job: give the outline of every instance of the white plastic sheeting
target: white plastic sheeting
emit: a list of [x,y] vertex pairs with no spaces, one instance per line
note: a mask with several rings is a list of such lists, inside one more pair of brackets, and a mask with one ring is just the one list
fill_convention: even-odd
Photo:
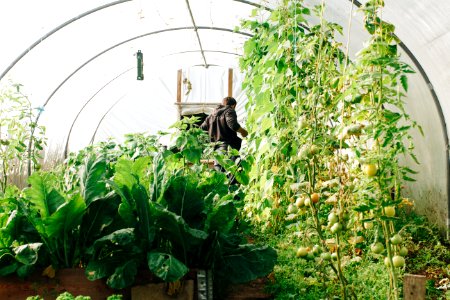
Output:
[[[228,94],[228,68],[237,68],[243,44],[250,34],[233,32],[243,18],[247,18],[255,7],[238,1],[205,1],[201,0],[179,1],[78,1],[68,5],[64,1],[46,0],[42,1],[20,0],[0,4],[0,22],[3,40],[8,42],[3,44],[0,57],[0,72],[7,69],[22,52],[28,52],[9,71],[3,79],[2,84],[8,79],[24,85],[24,90],[34,105],[44,109],[39,122],[47,127],[49,147],[63,149],[69,136],[69,150],[76,150],[87,145],[92,140],[97,141],[112,137],[120,139],[124,133],[148,131],[152,133],[166,129],[179,118],[176,103],[177,70],[182,69],[184,75],[191,74],[192,90],[188,97],[183,97],[182,102],[218,102]],[[139,49],[144,53],[144,81],[136,81],[136,54]],[[234,71],[233,97],[241,97],[239,71]],[[35,43],[35,48],[27,49]]]
[[[79,149],[90,142],[96,129],[95,142],[111,137],[119,138],[125,133],[164,130],[179,117],[176,103],[177,69],[183,69],[183,78],[188,78],[192,84],[192,91],[187,96],[184,88],[182,102],[215,103],[227,94],[227,69],[234,68],[233,96],[238,99],[240,121],[246,120],[243,105],[245,97],[240,88],[242,76],[237,69],[239,56],[248,33],[234,31],[241,19],[248,18],[255,5],[261,4],[269,8],[277,5],[277,0],[256,0],[248,1],[226,0],[120,0],[116,1],[84,0],[72,1],[50,0],[5,0],[0,3],[0,30],[2,41],[0,49],[0,71],[9,70],[0,83],[5,84],[8,79],[24,85],[26,92],[36,107],[46,106],[39,122],[47,126],[51,147],[63,148],[72,127],[69,144],[71,150]],[[425,137],[415,133],[417,155],[421,163],[417,182],[406,187],[408,193],[416,202],[419,210],[426,213],[441,226],[448,222],[448,136],[450,120],[450,30],[450,0],[413,1],[409,0],[386,0],[382,17],[396,26],[396,34],[402,41],[402,58],[411,64],[417,72],[409,77],[410,89],[406,100],[408,113],[423,126]],[[343,45],[349,44],[349,53],[352,58],[368,37],[364,29],[362,13],[356,7],[366,1],[351,0],[326,0],[326,18],[344,26]],[[136,50],[144,52],[144,81],[136,81]],[[305,6],[319,5],[323,0],[304,0]],[[206,104],[196,107],[194,111],[206,111],[212,107]],[[64,23],[69,24],[47,36]],[[310,17],[310,23],[317,23],[316,18]],[[14,64],[21,53],[26,54]],[[190,113],[185,105],[183,113]]]

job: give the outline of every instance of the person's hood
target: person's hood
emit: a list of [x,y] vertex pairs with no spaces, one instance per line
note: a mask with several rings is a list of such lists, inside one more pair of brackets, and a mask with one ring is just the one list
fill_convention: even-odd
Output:
[[215,116],[220,116],[225,110],[229,108],[228,106],[222,105],[218,105],[214,111],[213,111],[212,115]]

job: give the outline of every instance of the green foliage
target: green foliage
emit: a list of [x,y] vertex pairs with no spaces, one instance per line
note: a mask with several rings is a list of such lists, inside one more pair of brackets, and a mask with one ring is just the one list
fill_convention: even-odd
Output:
[[0,162],[0,196],[5,192],[7,185],[11,183],[9,180],[12,175],[18,175],[30,173],[31,169],[35,170],[40,168],[39,161],[41,157],[41,151],[46,143],[46,139],[44,138],[45,130],[43,126],[38,126],[35,122],[35,113],[27,96],[22,93],[20,84],[11,84],[0,91]]
[[[79,296],[73,296],[71,293],[67,292],[61,293],[63,294],[58,295],[56,299],[59,300],[89,300],[92,298],[88,296],[77,295]],[[107,297],[106,300],[122,300],[123,298],[123,296],[119,294],[115,294]],[[40,296],[30,296],[25,299],[27,300],[43,300],[44,298]]]
[[[391,263],[387,269],[389,276],[389,298],[398,299],[400,288],[398,282],[399,270],[392,265],[392,258],[399,250],[400,235],[392,243],[392,237],[398,234],[395,224],[399,206],[403,201],[400,188],[403,182],[412,180],[416,171],[400,164],[399,157],[406,155],[416,161],[410,131],[421,128],[405,113],[402,89],[408,89],[407,74],[413,72],[408,65],[400,61],[397,49],[398,40],[394,34],[394,26],[380,19],[383,1],[368,1],[362,8],[370,38],[353,62],[346,57],[338,40],[343,28],[324,19],[325,1],[312,9],[305,8],[302,1],[286,2],[270,12],[267,21],[251,20],[243,23],[243,27],[253,32],[253,37],[246,42],[240,64],[246,75],[244,84],[249,100],[247,105],[249,136],[247,156],[254,158],[254,167],[250,170],[244,210],[247,216],[264,230],[273,233],[281,232],[284,227],[294,228],[301,234],[305,257],[311,260],[319,257],[312,249],[329,249],[337,260],[320,263],[320,273],[332,273],[341,286],[341,299],[355,298],[358,291],[349,272],[348,256],[356,258],[368,239],[383,242],[386,250],[382,255]],[[328,277],[321,274],[316,277],[318,284],[328,285]],[[311,26],[306,20],[309,13],[320,21]],[[364,223],[374,224],[373,230],[364,230]],[[299,255],[303,258],[303,249]]]
[[171,255],[165,253],[155,252],[149,252],[147,255],[147,259],[149,268],[155,275],[162,279],[166,282],[172,282],[176,281],[180,279],[189,271],[185,264],[184,264]]
[[[192,126],[179,134],[183,139],[181,149],[164,150],[155,146],[149,156],[141,156],[134,153],[130,156],[117,145],[102,144],[108,148],[100,151],[96,145],[83,150],[84,159],[79,155],[71,155],[64,170],[34,173],[29,179],[30,186],[20,193],[13,190],[8,191],[8,198],[3,199],[5,212],[0,212],[0,239],[6,246],[0,256],[0,274],[14,273],[25,276],[35,268],[51,265],[54,269],[78,266],[84,267],[87,278],[93,280],[105,278],[110,287],[120,289],[132,285],[139,269],[146,268],[165,282],[179,281],[192,268],[210,269],[221,282],[227,282],[230,277],[236,282],[248,281],[267,274],[271,271],[276,259],[276,252],[271,248],[247,244],[236,222],[237,209],[231,199],[235,196],[229,193],[225,174],[210,170],[196,159],[200,144],[194,141],[200,134],[199,129]],[[18,216],[35,232],[34,240],[20,239],[11,234],[19,227]],[[150,153],[142,150],[138,153]]]

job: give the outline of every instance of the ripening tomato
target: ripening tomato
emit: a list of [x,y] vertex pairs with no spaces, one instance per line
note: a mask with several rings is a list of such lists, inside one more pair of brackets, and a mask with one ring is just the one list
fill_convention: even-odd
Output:
[[303,247],[299,247],[296,252],[296,256],[299,257],[305,257],[309,252],[307,247],[305,247],[301,246]]
[[298,208],[303,207],[305,204],[305,199],[304,197],[300,197],[296,200],[295,204],[297,207]]
[[394,217],[396,212],[394,206],[386,206],[388,207],[384,207],[384,212],[387,217]]
[[364,228],[368,230],[372,229],[374,225],[373,226],[373,222],[364,222]]
[[311,196],[311,201],[314,203],[318,203],[319,201],[320,195],[317,193],[313,193]]
[[311,204],[311,200],[308,198],[307,197],[304,201],[304,205],[306,206],[310,206]]
[[363,168],[364,173],[368,176],[371,177],[375,176],[377,172],[377,166],[374,164],[366,164]]

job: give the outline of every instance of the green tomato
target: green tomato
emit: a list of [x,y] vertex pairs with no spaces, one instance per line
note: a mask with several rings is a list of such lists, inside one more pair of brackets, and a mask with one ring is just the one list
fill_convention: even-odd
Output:
[[400,244],[402,242],[402,238],[399,234],[395,234],[395,235],[391,237],[390,242],[391,240],[391,244],[396,245]]
[[328,215],[328,220],[330,224],[334,224],[338,222],[339,220],[339,219],[336,213],[332,212]]
[[402,247],[399,251],[399,255],[404,257],[408,255],[408,249],[406,247]]
[[335,234],[339,232],[342,228],[342,225],[341,224],[337,222],[338,223],[334,223],[331,227],[330,229],[331,233]]
[[314,260],[315,257],[313,253],[311,252],[309,252],[306,257],[307,260]]
[[313,86],[313,81],[308,79],[304,82],[304,86],[308,88],[312,88]]
[[397,255],[392,258],[392,259],[394,267],[403,267],[405,264],[405,258],[402,256]]
[[297,207],[293,204],[292,203],[290,204],[289,205],[287,209],[287,214],[296,214],[298,211]]
[[298,125],[299,129],[303,129],[307,127],[308,125],[308,123],[304,117],[301,117],[298,121]]
[[320,256],[323,260],[328,261],[332,259],[332,255],[328,252],[322,252]]
[[384,245],[382,243],[378,242],[371,245],[371,251],[376,254],[378,254],[382,253],[384,249]]
[[315,255],[317,255],[322,252],[322,250],[320,246],[318,245],[314,245],[312,249],[312,253]]

